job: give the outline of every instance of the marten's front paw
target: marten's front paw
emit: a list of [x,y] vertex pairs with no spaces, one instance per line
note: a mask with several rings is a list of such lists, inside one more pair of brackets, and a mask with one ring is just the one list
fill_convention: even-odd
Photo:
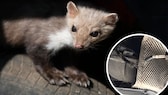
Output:
[[90,81],[88,77],[85,73],[81,72],[77,73],[79,74],[70,75],[69,78],[70,81],[80,86],[86,87],[90,86]]
[[68,80],[72,82],[73,83],[77,84],[77,85],[85,87],[89,87],[90,86],[90,82],[89,78],[86,74],[82,72],[77,70],[78,69],[72,68],[68,67],[70,68],[66,68],[65,71],[66,75],[67,73],[68,79]]
[[50,84],[57,85],[64,85],[70,82],[66,79],[66,75],[61,71],[55,68],[51,68],[53,69],[49,70],[46,72],[47,74],[46,78]]

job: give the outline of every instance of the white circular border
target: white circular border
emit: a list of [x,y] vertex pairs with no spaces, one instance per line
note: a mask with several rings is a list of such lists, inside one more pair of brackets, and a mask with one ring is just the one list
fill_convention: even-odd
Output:
[[[163,48],[165,48],[168,53],[168,49],[167,48],[160,40],[153,36],[147,34],[141,33],[134,33],[136,34],[131,34],[124,37],[117,42],[111,49],[106,60],[106,73],[108,80],[109,81],[111,85],[114,89],[116,91],[121,95],[124,95],[122,93],[117,90],[117,89],[113,84],[110,78],[109,74],[108,70],[109,72],[108,67],[109,59],[112,52],[117,45],[124,40],[130,37],[139,36],[146,36],[150,37],[154,39],[160,43],[162,44]],[[158,95],[165,90],[168,85],[168,81],[166,85],[159,93],[155,94]]]

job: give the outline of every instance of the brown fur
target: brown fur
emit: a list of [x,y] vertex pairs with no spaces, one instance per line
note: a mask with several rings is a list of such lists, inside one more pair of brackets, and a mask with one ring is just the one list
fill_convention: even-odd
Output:
[[50,32],[54,32],[57,31],[63,27],[64,27],[65,23],[65,19],[62,17],[52,17],[48,19],[27,19],[29,18],[15,20],[11,21],[5,21],[3,22],[4,32],[5,37],[7,40],[7,42],[13,45],[23,45],[30,42],[30,43],[39,44],[46,43],[47,41],[47,37]]

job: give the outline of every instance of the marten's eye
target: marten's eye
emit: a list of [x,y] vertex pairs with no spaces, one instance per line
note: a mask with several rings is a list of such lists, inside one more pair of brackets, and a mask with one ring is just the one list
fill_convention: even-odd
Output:
[[75,26],[73,25],[71,30],[73,31],[71,32],[77,32],[77,30]]
[[90,35],[90,36],[95,37],[97,37],[98,36],[100,32],[98,31],[93,31],[95,32],[91,32]]

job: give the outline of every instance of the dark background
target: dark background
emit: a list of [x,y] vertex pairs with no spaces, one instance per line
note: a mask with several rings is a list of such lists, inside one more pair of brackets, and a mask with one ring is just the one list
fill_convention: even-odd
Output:
[[[168,45],[168,40],[167,42],[168,36],[168,7],[167,0],[84,0],[72,0],[76,3],[83,4],[81,5],[86,5],[107,11],[111,12],[115,12],[118,13],[120,19],[114,32],[114,33],[111,34],[109,38],[98,44],[100,45],[95,48],[97,49],[91,49],[84,51],[82,51],[74,55],[78,56],[78,60],[74,59],[76,63],[78,63],[78,67],[88,73],[89,76],[94,78],[109,86],[109,84],[106,77],[105,70],[105,61],[111,46],[115,44],[116,41],[125,36],[132,33],[147,33],[152,35],[156,37],[162,41],[167,47]],[[3,45],[5,44],[5,40],[3,36],[3,30],[2,21],[5,20],[12,20],[24,18],[47,18],[51,16],[65,15],[66,9],[66,5],[68,1],[69,0],[32,0],[34,1],[28,0],[1,0],[0,3],[0,36],[1,50],[0,55],[5,54],[9,55],[12,52],[21,51],[12,48],[12,50],[9,46]],[[57,57],[64,60],[65,58],[69,59],[73,59],[68,57],[72,55],[71,54],[67,55],[62,54],[63,57]],[[1,69],[3,67],[2,63],[1,65]],[[8,59],[11,57],[7,58]]]

